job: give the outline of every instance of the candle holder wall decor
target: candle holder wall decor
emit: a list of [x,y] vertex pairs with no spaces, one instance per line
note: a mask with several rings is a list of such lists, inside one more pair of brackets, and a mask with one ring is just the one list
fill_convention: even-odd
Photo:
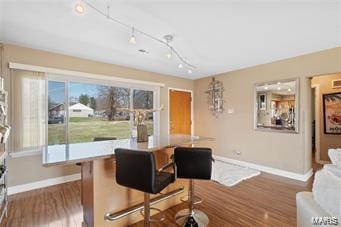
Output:
[[212,114],[216,117],[218,117],[218,115],[224,112],[224,105],[225,101],[223,96],[224,92],[224,87],[222,82],[217,80],[213,77],[211,82],[209,83],[208,90],[204,93],[208,94],[207,99],[208,97],[208,107]]

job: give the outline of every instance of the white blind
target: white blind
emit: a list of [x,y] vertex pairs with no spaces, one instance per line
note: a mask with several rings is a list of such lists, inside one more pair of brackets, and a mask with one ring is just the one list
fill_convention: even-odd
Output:
[[31,152],[41,151],[46,142],[46,100],[46,92],[45,85],[46,87],[45,73],[20,70],[16,70],[12,69],[11,74],[11,92],[12,116],[11,120],[12,128],[12,135],[16,135],[12,137],[10,152],[20,152],[24,151]]

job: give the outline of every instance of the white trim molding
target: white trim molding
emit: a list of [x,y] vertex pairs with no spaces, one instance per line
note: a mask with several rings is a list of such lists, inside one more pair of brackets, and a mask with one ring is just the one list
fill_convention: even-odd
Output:
[[43,188],[51,186],[69,182],[79,180],[81,179],[81,174],[79,173],[71,175],[70,175],[42,180],[24,184],[13,186],[12,186],[8,188],[8,195],[13,195],[19,193],[28,191],[36,189]]
[[243,161],[233,159],[221,156],[214,155],[214,159],[229,163],[254,169],[271,174],[289,178],[297,180],[306,182],[313,174],[313,170],[311,169],[307,172],[305,174],[301,174],[274,168],[260,165]]
[[95,79],[102,80],[113,80],[119,82],[135,84],[162,87],[166,86],[164,85],[166,84],[149,81],[138,80],[125,78],[100,74],[96,74],[81,72],[77,71],[65,70],[54,68],[38,66],[24,64],[11,62],[9,64],[9,68],[12,69],[26,70],[40,72],[70,76],[87,78],[92,79],[97,78]]

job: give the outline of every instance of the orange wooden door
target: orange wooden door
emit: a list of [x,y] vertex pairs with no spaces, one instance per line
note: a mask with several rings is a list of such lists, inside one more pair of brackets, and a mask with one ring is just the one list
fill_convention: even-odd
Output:
[[191,93],[189,92],[183,91],[171,90],[169,91],[170,115],[170,120],[169,124],[170,130],[170,134],[186,134],[190,135],[191,133],[191,104],[192,100],[191,99]]

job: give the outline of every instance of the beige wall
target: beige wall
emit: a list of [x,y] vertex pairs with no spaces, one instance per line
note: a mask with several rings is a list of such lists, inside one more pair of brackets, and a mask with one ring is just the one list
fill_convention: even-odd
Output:
[[[160,98],[161,102],[164,106],[164,109],[161,113],[161,117],[160,130],[161,134],[166,134],[168,129],[168,87],[178,88],[192,90],[194,81],[190,80],[184,79],[129,68],[82,59],[48,52],[21,47],[13,45],[5,44],[4,47],[4,52],[6,67],[5,71],[7,90],[9,90],[9,78],[10,72],[8,68],[8,63],[12,62],[69,70],[85,72],[89,73],[109,75],[127,78],[164,83],[166,86],[160,90]],[[31,156],[33,157],[13,158],[9,159],[9,185],[12,186],[45,179],[52,177],[56,177],[79,172],[79,168],[75,166],[55,167],[44,168],[41,164],[41,156]]]
[[[311,99],[310,80],[306,77],[330,73],[341,72],[341,48],[334,49],[249,68],[215,76],[224,83],[225,89],[226,108],[234,109],[234,114],[227,114],[227,111],[216,119],[208,111],[206,94],[204,94],[210,78],[206,78],[194,81],[152,73],[124,67],[108,64],[57,54],[5,44],[5,63],[14,62],[70,70],[123,77],[165,83],[166,87],[161,89],[161,103],[166,107],[161,113],[161,122],[160,129],[162,134],[166,134],[168,129],[168,87],[174,87],[192,90],[194,87],[194,106],[195,134],[208,136],[217,138],[213,145],[215,154],[298,173],[305,173],[310,169],[311,163]],[[300,77],[300,134],[289,134],[253,131],[253,83]],[[11,186],[80,172],[76,166],[55,167],[46,168],[41,166],[41,156],[36,156],[18,158],[11,158],[9,164],[9,182]],[[9,90],[9,70],[6,66],[6,85]],[[242,155],[236,155],[235,151],[239,151]]]
[[[228,114],[226,111],[217,118],[213,117],[208,110],[205,91],[211,78],[205,78],[195,81],[194,86],[194,94],[195,134],[216,137],[213,148],[215,154],[270,167],[276,168],[301,174],[306,173],[311,167],[311,94],[310,81],[307,77],[329,73],[341,72],[341,47],[320,52],[271,63],[248,68],[232,72],[216,75],[216,79],[220,80],[224,83],[225,91],[224,95],[226,102],[226,109],[230,108],[234,110],[234,114]],[[285,79],[290,78],[300,78],[300,89],[299,134],[293,134],[255,131],[253,128],[254,122],[253,108],[254,94],[254,83]],[[242,154],[237,155],[238,151]]]
[[337,135],[325,134],[324,131],[324,126],[323,103],[323,94],[333,93],[337,92],[341,92],[341,88],[335,89],[332,88],[332,80],[341,79],[341,73],[336,74],[326,75],[314,77],[312,80],[312,85],[318,85],[319,87],[319,96],[317,100],[318,100],[319,112],[319,120],[315,123],[320,125],[320,131],[319,135],[315,135],[320,137],[320,160],[325,161],[329,161],[328,153],[328,149],[331,148],[336,148],[341,147],[341,135]]

